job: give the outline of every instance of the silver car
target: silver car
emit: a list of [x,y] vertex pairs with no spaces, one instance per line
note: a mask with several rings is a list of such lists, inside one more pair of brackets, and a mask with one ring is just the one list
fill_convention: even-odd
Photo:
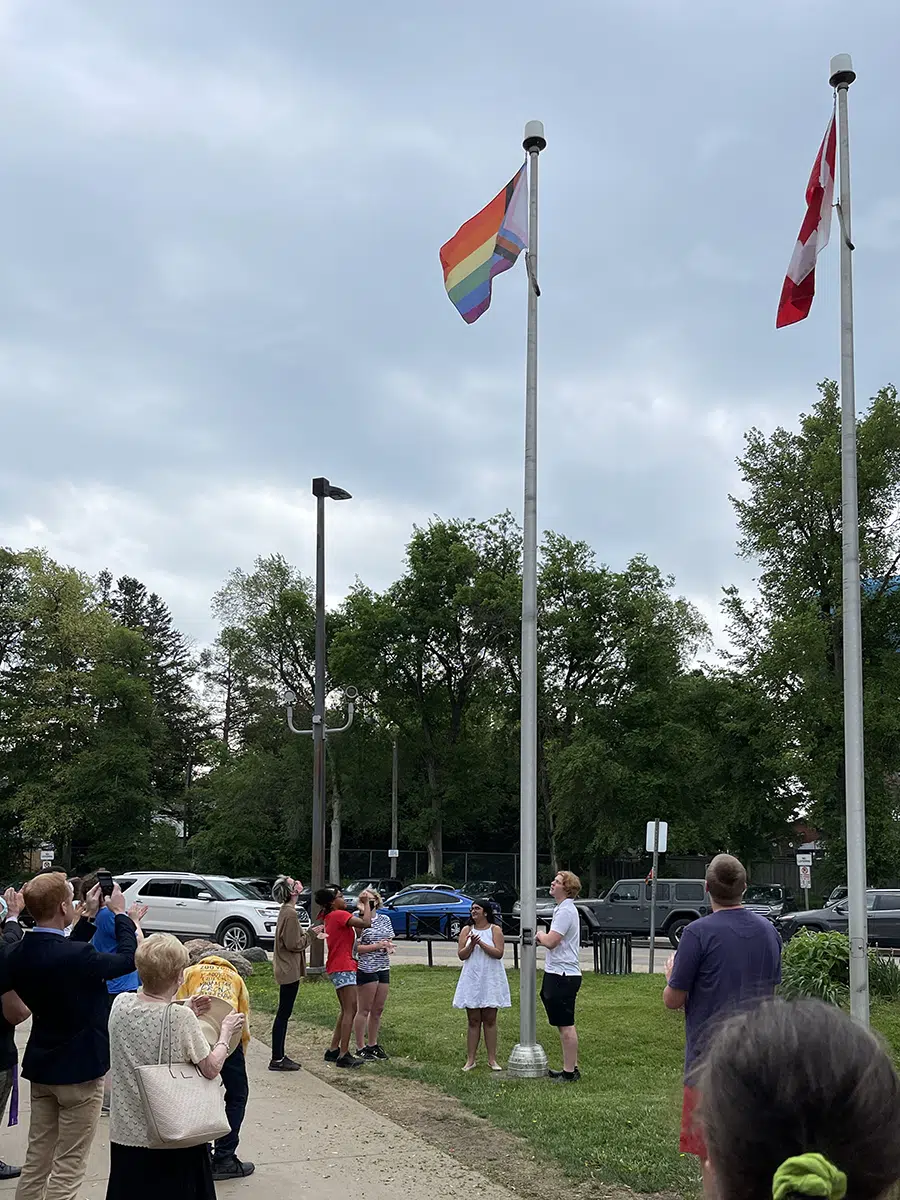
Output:
[[[550,893],[549,887],[539,887],[536,892],[536,925],[538,930],[549,930],[551,925],[556,904]],[[521,916],[521,901],[517,900],[514,904],[512,910],[513,917],[519,920]]]

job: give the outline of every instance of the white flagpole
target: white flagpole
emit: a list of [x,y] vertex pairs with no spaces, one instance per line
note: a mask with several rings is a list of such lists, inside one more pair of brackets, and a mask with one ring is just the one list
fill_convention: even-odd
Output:
[[532,121],[525,126],[524,147],[529,157],[529,216],[527,265],[528,285],[524,473],[523,580],[520,681],[521,691],[520,812],[520,918],[521,938],[520,981],[520,1040],[511,1053],[508,1066],[509,1075],[532,1078],[547,1075],[547,1056],[536,1040],[536,946],[535,942],[537,871],[536,852],[537,836],[537,301],[539,294],[537,279],[538,241],[538,155],[547,146],[542,122]]
[[841,240],[840,253],[841,300],[842,519],[843,659],[846,827],[850,957],[850,987],[851,1017],[862,1025],[869,1024],[869,999],[866,888],[867,872],[866,851],[863,701],[861,632],[861,576],[860,572],[853,316],[850,169],[848,111],[848,89],[856,77],[849,54],[836,55],[831,61],[830,85],[837,90],[840,196],[838,210]]

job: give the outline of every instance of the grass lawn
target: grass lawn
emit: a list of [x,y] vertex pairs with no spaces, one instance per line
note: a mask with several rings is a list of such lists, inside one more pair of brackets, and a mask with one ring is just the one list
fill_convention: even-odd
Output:
[[[552,1085],[549,1081],[518,1081],[492,1076],[485,1066],[465,1075],[460,1069],[465,1059],[465,1016],[450,1007],[458,974],[454,969],[403,966],[392,969],[392,985],[381,1040],[395,1061],[370,1069],[422,1080],[457,1098],[474,1113],[527,1140],[538,1153],[553,1158],[571,1177],[627,1186],[643,1193],[667,1191],[690,1197],[699,1193],[699,1172],[695,1160],[678,1152],[684,1039],[682,1014],[664,1011],[661,1000],[662,978],[638,974],[625,977],[585,976],[577,1011],[583,1081],[575,1086]],[[324,982],[301,987],[294,1013],[303,1021],[332,1028],[338,1009],[332,988]],[[249,983],[254,1010],[266,1014],[275,1012],[278,991],[268,966],[259,965]],[[897,1051],[900,1046],[900,1005],[873,1009],[873,1022]],[[500,1013],[501,1060],[518,1038],[517,978],[512,979],[514,1010]],[[555,1067],[560,1065],[558,1034],[547,1025],[538,1003],[538,1037]],[[255,1031],[265,1037],[260,1020]]]

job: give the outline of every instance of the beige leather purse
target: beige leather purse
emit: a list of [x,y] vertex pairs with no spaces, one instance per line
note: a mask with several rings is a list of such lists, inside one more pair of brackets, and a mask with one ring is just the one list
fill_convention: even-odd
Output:
[[[168,1004],[163,1018],[157,1064],[135,1068],[152,1148],[186,1148],[212,1141],[227,1134],[230,1128],[225,1115],[224,1089],[220,1079],[206,1079],[193,1063],[172,1062],[172,1004]],[[168,1062],[163,1061],[164,1045],[168,1038]]]

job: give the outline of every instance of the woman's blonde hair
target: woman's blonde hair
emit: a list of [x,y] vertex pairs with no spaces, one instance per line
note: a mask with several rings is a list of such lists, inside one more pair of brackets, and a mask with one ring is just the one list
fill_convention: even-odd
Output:
[[368,895],[372,897],[374,902],[374,909],[377,910],[383,906],[383,899],[379,891],[375,888],[371,887],[366,887],[360,895]]
[[188,964],[188,953],[183,944],[173,935],[164,933],[155,933],[146,938],[138,945],[135,955],[135,965],[145,990],[155,993],[164,992],[171,989],[177,982],[180,974]]

